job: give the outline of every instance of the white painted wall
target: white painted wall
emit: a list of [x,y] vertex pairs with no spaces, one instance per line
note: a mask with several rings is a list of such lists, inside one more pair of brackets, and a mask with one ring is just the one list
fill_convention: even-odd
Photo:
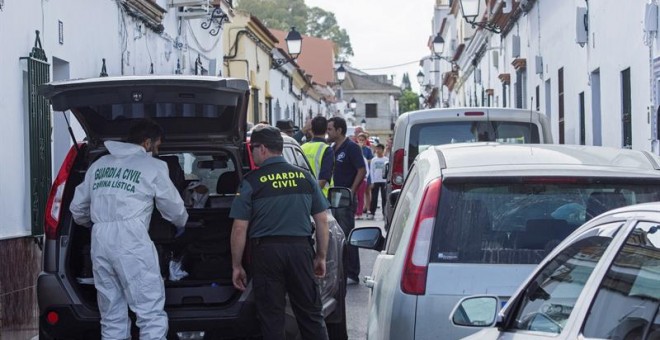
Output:
[[[539,0],[530,12],[520,18],[516,26],[505,36],[490,34],[489,48],[499,51],[499,67],[494,67],[489,52],[479,61],[484,88],[493,88],[497,99],[495,105],[502,106],[502,85],[497,76],[502,73],[511,73],[511,83],[507,107],[515,106],[515,71],[511,63],[511,43],[514,33],[521,36],[521,58],[527,58],[526,108],[530,108],[531,98],[535,96],[535,88],[539,86],[541,112],[551,107],[551,112],[547,113],[551,119],[553,138],[558,142],[558,70],[563,67],[564,77],[565,144],[579,144],[579,94],[584,91],[586,117],[585,122],[586,144],[592,144],[594,140],[592,112],[592,92],[590,74],[595,70],[600,70],[602,121],[602,146],[621,147],[623,142],[621,115],[622,107],[621,71],[630,67],[631,75],[633,149],[651,150],[651,123],[649,111],[654,112],[651,93],[650,50],[644,43],[643,23],[646,0],[631,0],[624,3],[616,0],[589,1],[589,43],[583,47],[575,43],[576,19],[576,7],[586,7],[586,2],[581,0],[561,1]],[[474,91],[475,85],[471,74],[463,74],[466,80],[462,87],[451,94],[459,98],[458,105],[467,105],[468,91]],[[535,58],[538,54],[543,57],[543,74],[535,74]],[[462,56],[461,70],[471,72],[467,66],[470,55]],[[548,80],[551,85],[549,104],[546,99],[546,84]],[[653,53],[658,54],[656,37]]]
[[[29,55],[35,41],[35,30],[41,31],[41,41],[51,66],[51,80],[97,77],[101,70],[102,58],[106,59],[108,75],[121,75],[148,74],[153,61],[155,74],[173,74],[176,67],[177,59],[180,59],[184,75],[194,73],[194,63],[199,53],[204,68],[209,69],[211,60],[217,59],[215,74],[220,70],[223,55],[221,39],[222,32],[215,37],[200,27],[202,19],[184,20],[179,27],[174,9],[166,8],[167,0],[157,0],[158,5],[169,10],[163,22],[165,29],[164,34],[157,34],[132,18],[122,14],[118,2],[114,0],[25,0],[6,2],[0,14],[0,40],[3,46],[0,52],[0,81],[3,85],[0,95],[0,112],[4,120],[0,126],[0,142],[3,146],[0,156],[3,161],[0,173],[0,238],[18,237],[30,234],[29,157],[24,70],[18,58]],[[52,149],[54,178],[71,143],[61,112],[53,112],[53,134]],[[74,132],[78,140],[82,140],[86,135],[72,117]],[[63,23],[63,43],[60,45],[58,32],[59,20]]]
[[[293,120],[296,124],[297,115],[294,115],[294,105],[297,111],[298,105],[298,100],[290,91],[292,79],[290,75],[294,70],[291,64],[286,64],[281,67],[281,70],[275,69],[270,69],[270,92],[273,97],[272,102],[272,122],[274,125],[277,120]],[[276,51],[274,54],[276,58],[285,58],[283,55]],[[299,95],[299,90],[293,90],[298,92],[295,93]],[[277,108],[279,105],[279,114]]]

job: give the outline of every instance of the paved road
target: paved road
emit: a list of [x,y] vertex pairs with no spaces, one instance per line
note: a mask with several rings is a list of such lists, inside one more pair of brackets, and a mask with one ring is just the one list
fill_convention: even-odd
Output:
[[[362,340],[366,339],[366,335],[369,298],[371,291],[361,283],[358,285],[351,285],[347,286],[347,295],[346,299],[347,305],[347,324],[349,340]],[[360,277],[361,281],[365,275],[370,276],[375,259],[378,253],[376,251],[365,249],[360,249],[361,272]],[[378,211],[376,220],[360,220],[356,221],[356,227],[369,226],[376,226],[383,227],[383,220],[377,217],[380,213]]]

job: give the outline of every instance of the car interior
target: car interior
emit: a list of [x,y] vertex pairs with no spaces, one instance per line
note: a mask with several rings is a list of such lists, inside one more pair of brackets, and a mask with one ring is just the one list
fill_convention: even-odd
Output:
[[443,184],[439,214],[448,218],[438,218],[431,251],[435,254],[431,256],[432,261],[439,262],[520,264],[537,264],[578,227],[600,213],[630,204],[655,201],[657,196],[653,189],[643,184],[601,184],[597,186],[589,184],[557,184],[553,183],[537,184],[460,184],[449,181]]
[[[229,151],[178,152],[157,156],[168,164],[170,178],[181,195],[189,215],[185,230],[180,236],[176,237],[176,227],[162,217],[158,211],[154,210],[150,224],[149,234],[157,250],[167,293],[166,305],[186,305],[223,303],[232,297],[233,289],[225,295],[216,289],[212,291],[214,285],[231,285],[231,273],[230,238],[232,221],[229,217],[229,211],[240,181],[240,165]],[[72,222],[72,241],[70,251],[69,270],[77,280],[78,287],[87,304],[96,305],[96,292],[93,285],[90,252],[91,233],[88,228],[76,225]],[[84,177],[84,171],[80,170],[75,176],[80,183]],[[92,159],[100,157],[104,152]]]

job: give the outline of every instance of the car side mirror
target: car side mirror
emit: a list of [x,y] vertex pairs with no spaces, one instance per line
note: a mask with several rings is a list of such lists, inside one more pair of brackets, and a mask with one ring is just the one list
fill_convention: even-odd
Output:
[[355,246],[359,248],[371,249],[380,251],[384,242],[384,238],[382,235],[381,229],[378,227],[359,227],[354,229],[349,233],[348,240],[349,245]]
[[353,197],[351,190],[345,187],[331,187],[328,191],[328,198],[330,202],[330,207],[333,209],[343,208],[347,208],[351,206]]
[[495,325],[500,306],[500,300],[495,296],[479,295],[466,297],[460,300],[450,315],[450,320],[454,326],[471,327],[479,327],[483,328],[487,327],[491,327]]

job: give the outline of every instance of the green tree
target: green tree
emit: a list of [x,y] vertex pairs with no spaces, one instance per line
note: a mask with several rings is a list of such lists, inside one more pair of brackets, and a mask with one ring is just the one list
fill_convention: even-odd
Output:
[[406,73],[408,72],[404,73],[403,78],[401,83],[400,88],[404,90],[411,90],[411,85],[408,73]]
[[402,95],[399,99],[399,110],[400,114],[411,111],[418,110],[419,108],[419,96],[414,92],[409,89],[404,89]]
[[339,54],[340,58],[345,58],[354,55],[348,34],[345,29],[339,27],[334,13],[326,11],[317,7],[309,8],[304,2],[304,0],[240,0],[237,4],[237,8],[248,12],[259,19],[264,25],[270,28],[287,31],[293,26],[300,32],[307,35],[321,38],[331,40],[339,47]]
[[331,40],[339,46],[339,55],[344,58],[354,55],[348,34],[345,29],[339,27],[334,13],[326,11],[318,7],[313,7],[308,11],[307,30],[309,35],[326,39]]
[[303,34],[307,34],[307,29],[308,9],[303,0],[240,0],[237,4],[237,8],[248,12],[252,15],[256,17],[266,26],[273,29],[277,29],[287,31],[292,27],[296,27],[297,30]]

